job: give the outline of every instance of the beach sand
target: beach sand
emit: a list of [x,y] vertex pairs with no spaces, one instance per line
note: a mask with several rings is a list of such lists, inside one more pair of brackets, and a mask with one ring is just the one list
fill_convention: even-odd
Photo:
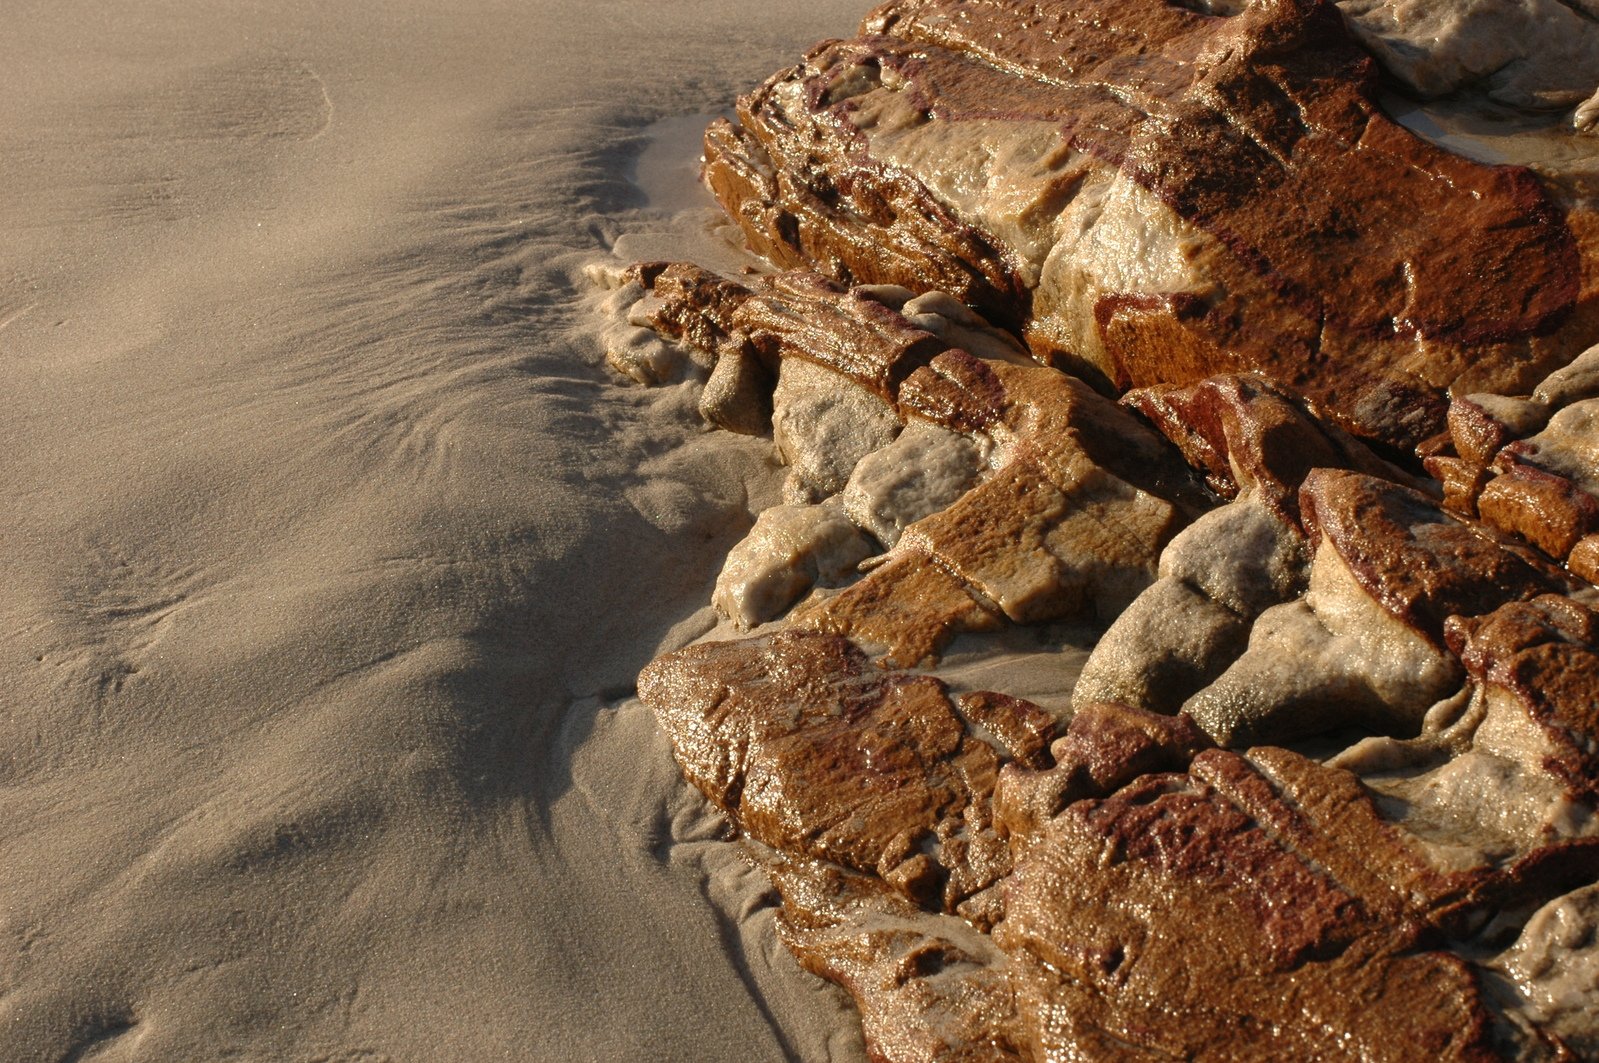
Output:
[[704,632],[715,568],[781,481],[767,442],[704,432],[688,385],[644,391],[605,370],[581,267],[603,255],[692,253],[711,212],[690,180],[694,126],[817,38],[850,32],[864,0],[460,3],[100,4],[22,0],[6,8],[0,63],[0,559],[0,1058],[8,1061],[859,1060],[859,1024],[838,992],[801,972],[774,938],[765,883],[719,842],[724,827],[682,783],[651,717],[631,698],[635,673],[652,655]]

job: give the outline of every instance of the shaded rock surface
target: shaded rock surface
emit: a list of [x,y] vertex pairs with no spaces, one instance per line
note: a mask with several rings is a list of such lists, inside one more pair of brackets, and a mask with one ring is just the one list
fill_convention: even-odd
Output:
[[932,677],[880,671],[845,638],[801,632],[787,632],[753,640],[698,645],[653,662],[640,677],[640,696],[657,711],[688,778],[731,816],[744,833],[772,847],[874,874],[905,895],[951,911],[1009,871],[1009,854],[993,833],[990,797],[999,762],[995,748],[970,732],[941,683]]

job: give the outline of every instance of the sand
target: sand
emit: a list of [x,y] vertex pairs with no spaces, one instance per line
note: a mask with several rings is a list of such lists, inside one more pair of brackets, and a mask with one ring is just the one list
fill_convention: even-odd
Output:
[[800,971],[772,937],[769,893],[718,839],[725,828],[680,781],[664,740],[631,693],[641,664],[705,630],[715,569],[780,483],[766,442],[705,433],[689,385],[643,391],[604,370],[581,268],[599,255],[691,251],[709,214],[690,180],[684,132],[819,37],[849,32],[864,0],[458,3],[103,4],[17,0],[0,22],[0,562],[0,1060],[858,1060],[859,1024],[836,991]]

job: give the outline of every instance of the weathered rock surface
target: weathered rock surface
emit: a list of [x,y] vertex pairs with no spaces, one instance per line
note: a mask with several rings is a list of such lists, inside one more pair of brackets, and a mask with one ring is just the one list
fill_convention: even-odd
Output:
[[1342,0],[1339,4],[1357,38],[1408,88],[1427,98],[1473,90],[1496,102],[1526,111],[1572,111],[1599,90],[1599,6],[1585,0],[1491,0],[1466,5],[1444,0]]
[[[834,501],[771,509],[731,560],[718,591],[724,612],[749,624],[778,615],[813,583],[846,580],[872,534],[893,545],[856,581],[804,601],[776,635],[690,647],[652,663],[640,680],[689,777],[752,842],[783,897],[781,937],[807,967],[851,992],[878,1058],[905,1061],[1102,1057],[1329,1058],[1554,1058],[1591,1036],[1550,956],[1583,962],[1584,890],[1599,876],[1595,619],[1562,571],[1521,538],[1445,512],[1427,485],[1378,457],[1291,393],[1251,375],[1135,392],[1121,407],[1055,370],[947,346],[962,311],[887,288],[851,293],[808,276],[711,282],[673,266],[681,293],[642,304],[719,362],[738,353],[780,381],[786,365],[804,366],[821,416],[867,399],[894,420],[877,449],[826,444],[824,457],[847,451],[848,485]],[[1029,702],[986,690],[957,696],[931,675],[892,670],[931,660],[954,634],[1096,612],[1115,621],[1082,672],[1067,729]],[[1496,459],[1520,438],[1548,430],[1547,401],[1477,396],[1461,407],[1436,457]],[[1354,725],[1394,736],[1361,742],[1328,765],[1258,743],[1324,734]],[[1230,502],[1210,510],[1186,465]],[[1582,391],[1580,364],[1549,388]],[[694,323],[685,306],[707,300],[709,322]],[[960,325],[981,340],[989,327],[975,316]]]
[[1476,394],[1455,398],[1448,415],[1449,434],[1425,460],[1426,467],[1445,484],[1445,502],[1456,512],[1480,518],[1484,523],[1526,541],[1550,557],[1566,561],[1572,572],[1592,582],[1599,574],[1599,516],[1599,347],[1594,347],[1532,388],[1530,396]]
[[1086,0],[1031,3],[899,0],[879,8],[856,40],[827,43],[741,101],[737,124],[716,123],[706,136],[707,180],[759,253],[784,266],[816,268],[841,281],[943,289],[1003,324],[1023,324],[1032,350],[1117,387],[1188,383],[1221,372],[1257,370],[1312,397],[1333,419],[1360,434],[1409,447],[1442,427],[1446,390],[1520,392],[1599,337],[1599,250],[1583,207],[1557,205],[1527,170],[1479,165],[1419,139],[1388,119],[1376,102],[1376,70],[1329,3],[1254,3],[1222,16],[1154,0]]
[[[1593,941],[1599,938],[1599,595],[1580,581],[1599,574],[1599,365],[1599,307],[1599,223],[1581,181],[1472,162],[1413,136],[1384,115],[1367,46],[1411,86],[1584,113],[1584,28],[1548,45],[1576,55],[1565,69],[1528,63],[1527,41],[1490,39],[1538,5],[1345,2],[1354,36],[1327,2],[891,0],[849,41],[825,42],[707,132],[707,179],[757,251],[785,272],[725,278],[680,263],[636,266],[611,301],[632,301],[612,362],[645,382],[690,359],[710,374],[700,407],[712,425],[772,436],[791,471],[786,504],[762,515],[718,582],[717,607],[738,626],[777,620],[762,636],[689,646],[651,664],[639,681],[692,783],[726,813],[782,896],[780,936],[802,963],[855,997],[874,1058],[893,1062],[1122,1059],[1572,1059],[1599,1053]],[[955,637],[1033,624],[1053,640],[1066,622],[1109,624],[1060,712],[925,672]],[[1395,465],[1414,447],[1432,479]],[[679,343],[654,347],[639,325]]]
[[750,533],[733,547],[716,582],[712,600],[719,614],[745,630],[780,616],[815,585],[830,586],[845,580],[872,551],[871,544],[839,507],[830,505],[781,505],[762,511]]
[[938,679],[927,676],[880,671],[846,639],[800,631],[732,642],[700,644],[654,661],[640,677],[640,696],[656,710],[687,777],[753,839],[780,850],[873,874],[907,897],[951,912],[1010,870],[1009,854],[993,832],[990,798],[1000,759],[994,747],[971,733]]
[[[888,661],[907,666],[934,656],[953,635],[1005,622],[1028,623],[1082,615],[1112,617],[1153,581],[1160,550],[1202,505],[1186,471],[1151,431],[1081,382],[1044,367],[985,362],[956,349],[939,356],[908,379],[898,394],[902,416],[989,437],[995,449],[995,471],[948,507],[907,527],[882,565],[839,594],[801,607],[793,622],[805,628],[847,635],[882,652]],[[906,622],[909,613],[919,613],[921,622]]]
[[1599,796],[1599,614],[1569,597],[1550,595],[1504,606],[1483,618],[1451,617],[1445,634],[1485,699],[1486,720],[1477,732],[1477,743],[1506,756],[1518,756],[1543,768],[1564,785],[1571,797],[1592,805]]
[[913,420],[892,443],[859,460],[840,498],[851,518],[886,547],[894,547],[907,527],[949,506],[977,483],[987,464],[980,441],[926,421]]
[[1161,555],[1158,582],[1129,606],[1106,631],[1084,667],[1073,696],[1085,701],[1114,701],[1162,712],[1176,712],[1186,700],[1218,678],[1244,652],[1253,622],[1267,609],[1299,597],[1307,587],[1311,547],[1300,521],[1299,487],[1311,469],[1347,467],[1404,483],[1410,478],[1340,430],[1322,421],[1299,400],[1255,376],[1220,376],[1186,387],[1164,386],[1131,392],[1122,401],[1148,418],[1206,478],[1213,491],[1234,501],[1204,516],[1177,536]]
[[1566,587],[1560,572],[1485,530],[1456,521],[1420,492],[1363,474],[1318,468],[1305,477],[1299,504],[1314,551],[1305,597],[1263,611],[1251,629],[1248,650],[1212,683],[1182,706],[1224,745],[1289,740],[1354,723],[1384,734],[1415,734],[1432,704],[1457,689],[1464,677],[1459,661],[1444,646],[1444,624],[1450,617],[1483,615],[1505,603]]

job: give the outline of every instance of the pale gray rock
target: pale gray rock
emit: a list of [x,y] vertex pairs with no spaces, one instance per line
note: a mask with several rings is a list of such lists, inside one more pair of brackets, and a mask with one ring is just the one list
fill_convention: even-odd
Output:
[[715,584],[712,602],[717,611],[739,628],[749,628],[782,615],[815,585],[833,585],[850,575],[859,563],[873,552],[871,543],[836,505],[778,505],[761,513],[750,533],[731,550]]
[[1076,702],[1114,701],[1157,712],[1176,712],[1189,697],[1216,678],[1245,651],[1251,622],[1265,609],[1299,595],[1306,579],[1306,549],[1301,532],[1278,519],[1253,493],[1234,502],[1203,515],[1170,542],[1160,557],[1158,581],[1137,598],[1114,622],[1089,656],[1072,696]]
[[901,426],[893,407],[838,373],[795,357],[783,360],[773,398],[773,436],[783,460],[792,470],[784,494],[789,502],[811,502],[830,496],[844,488],[859,459],[893,441]]
[[1243,651],[1249,636],[1250,622],[1181,579],[1162,578],[1132,602],[1097,643],[1072,690],[1072,703],[1115,702],[1155,712],[1176,713],[1188,696],[1216,678]]
[[1599,85],[1599,6],[1588,0],[1344,0],[1339,6],[1354,33],[1392,75],[1422,97],[1437,97],[1469,89],[1480,91],[1495,102],[1527,110],[1565,110],[1589,103]]
[[886,547],[894,547],[907,526],[950,505],[977,482],[986,463],[981,448],[972,439],[928,422],[913,421],[888,445],[860,459],[840,497],[843,508],[855,523],[876,537]]
[[1562,896],[1541,907],[1530,919],[1513,945],[1493,965],[1507,978],[1519,1000],[1515,1011],[1565,1040],[1567,1047],[1581,1059],[1599,1058],[1599,1027],[1593,1020],[1594,995],[1599,989],[1599,885],[1592,885]]
[[1161,556],[1160,577],[1181,579],[1239,615],[1252,618],[1267,608],[1293,598],[1303,591],[1307,574],[1307,549],[1302,532],[1279,519],[1253,492],[1202,516],[1173,539]]
[[1465,676],[1458,661],[1381,606],[1357,581],[1337,552],[1324,542],[1313,557],[1307,594],[1301,599],[1264,610],[1251,631],[1247,650],[1218,680],[1189,699],[1182,707],[1220,744],[1227,746],[1289,740],[1333,725],[1363,723],[1382,731],[1417,732],[1429,707],[1459,687]]
[[1546,377],[1534,390],[1533,399],[1551,408],[1558,408],[1583,399],[1599,396],[1599,344],[1586,350],[1570,363]]
[[762,435],[771,427],[772,406],[769,390],[769,376],[756,357],[736,343],[729,343],[721,350],[700,398],[697,408],[708,423],[736,434]]

